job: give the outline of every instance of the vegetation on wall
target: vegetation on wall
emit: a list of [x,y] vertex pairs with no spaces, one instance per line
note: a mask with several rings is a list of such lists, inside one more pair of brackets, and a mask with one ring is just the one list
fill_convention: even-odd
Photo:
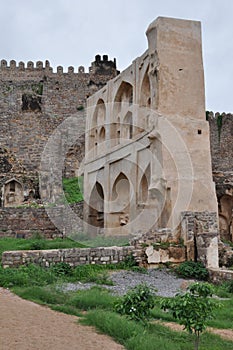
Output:
[[79,176],[81,177],[65,178],[63,180],[63,188],[65,196],[67,201],[71,204],[83,201],[83,177]]

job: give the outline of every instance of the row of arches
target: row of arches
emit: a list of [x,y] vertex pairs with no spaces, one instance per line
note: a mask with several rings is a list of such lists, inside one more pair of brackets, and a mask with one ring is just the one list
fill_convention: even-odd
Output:
[[[112,220],[108,221],[108,227],[118,227],[126,225],[130,222],[131,208],[132,200],[133,186],[130,182],[128,177],[122,172],[119,173],[113,184],[110,192],[108,201],[107,201],[105,192],[103,186],[97,181],[94,186],[91,192],[89,202],[89,224],[98,228],[105,228],[105,220],[106,204],[108,207],[108,212],[111,212]],[[151,173],[149,164],[145,171],[140,180],[138,190],[137,192],[138,196],[137,203],[146,203],[148,200],[148,193]]]
[[[134,119],[133,113],[134,91],[132,84],[126,81],[122,81],[116,93],[111,110],[111,118],[106,119],[106,106],[104,101],[101,97],[97,103],[89,125],[89,151],[94,148],[96,151],[94,155],[98,154],[98,148],[102,152],[104,147],[100,147],[98,146],[106,140],[111,140],[111,146],[119,144],[131,139],[140,132],[140,128],[134,125],[138,124]],[[144,107],[150,107],[151,101],[150,83],[149,79],[148,68],[142,80],[140,97],[139,106]],[[108,122],[109,128],[107,125]]]

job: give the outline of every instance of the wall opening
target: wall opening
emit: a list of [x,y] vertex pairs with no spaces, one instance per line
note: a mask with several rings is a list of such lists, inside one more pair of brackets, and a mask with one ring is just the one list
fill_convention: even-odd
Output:
[[96,183],[92,190],[89,203],[89,224],[95,227],[100,228],[104,228],[104,193],[103,188],[99,182],[96,182]]

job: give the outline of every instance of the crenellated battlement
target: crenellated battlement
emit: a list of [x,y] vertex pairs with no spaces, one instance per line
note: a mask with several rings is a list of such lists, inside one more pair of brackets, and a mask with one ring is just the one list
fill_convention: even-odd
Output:
[[24,72],[31,73],[45,72],[47,74],[59,74],[57,75],[66,74],[83,74],[88,73],[86,74],[105,75],[116,75],[119,73],[116,68],[116,61],[115,57],[113,61],[109,60],[107,55],[103,55],[103,60],[100,55],[95,55],[95,61],[91,63],[91,68],[90,66],[88,72],[85,72],[85,66],[77,66],[77,72],[74,66],[69,66],[66,71],[63,66],[57,66],[56,71],[50,66],[50,62],[48,60],[42,61],[37,61],[35,64],[33,61],[23,62],[21,61],[17,63],[14,59],[8,62],[4,59],[1,60],[0,65],[0,74],[7,74],[16,72],[20,73]]

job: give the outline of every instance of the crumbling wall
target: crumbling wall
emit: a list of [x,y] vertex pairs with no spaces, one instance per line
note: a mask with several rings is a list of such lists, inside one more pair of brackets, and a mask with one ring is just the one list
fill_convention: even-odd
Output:
[[219,263],[218,250],[218,233],[217,212],[196,212],[186,211],[181,214],[182,218],[181,225],[181,236],[184,241],[187,251],[187,260],[200,261],[208,268],[218,268]]
[[220,235],[222,239],[233,241],[233,170],[232,163],[233,157],[233,114],[207,112],[207,118],[209,122],[210,132],[210,139],[212,163],[213,176],[216,186],[216,192],[218,200],[219,212],[219,225]]

